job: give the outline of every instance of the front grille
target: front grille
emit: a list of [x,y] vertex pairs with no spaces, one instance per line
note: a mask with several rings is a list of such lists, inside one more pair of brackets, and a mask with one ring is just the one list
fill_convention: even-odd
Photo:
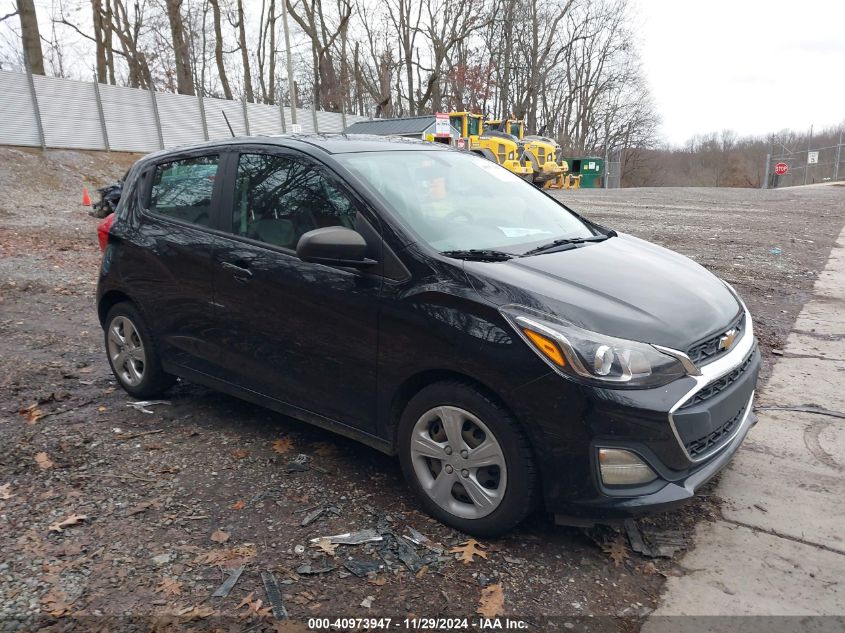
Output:
[[717,334],[695,344],[687,350],[687,355],[696,365],[700,366],[705,364],[728,352],[730,350],[719,350],[719,343],[725,332],[731,329],[736,329],[736,341],[741,338],[745,324],[745,316],[744,313],[739,316],[729,325]]
[[743,362],[743,363],[730,372],[719,379],[711,383],[696,393],[686,402],[680,407],[681,409],[698,404],[718,394],[735,382],[748,368],[751,364],[753,357],[753,351]]
[[732,417],[722,425],[705,436],[685,443],[685,447],[690,457],[694,459],[704,454],[728,439],[743,418],[747,405],[745,405]]

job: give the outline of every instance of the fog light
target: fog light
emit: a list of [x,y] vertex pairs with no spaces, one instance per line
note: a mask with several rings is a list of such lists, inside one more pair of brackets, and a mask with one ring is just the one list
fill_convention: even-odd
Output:
[[607,485],[628,485],[643,484],[653,481],[657,476],[652,469],[635,454],[629,451],[620,449],[599,449],[598,454],[602,481]]

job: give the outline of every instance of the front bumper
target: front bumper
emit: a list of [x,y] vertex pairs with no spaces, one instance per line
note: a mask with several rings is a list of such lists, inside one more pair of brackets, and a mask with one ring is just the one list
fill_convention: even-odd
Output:
[[[761,358],[748,316],[749,328],[729,353],[701,367],[701,375],[687,376],[661,388],[641,390],[598,389],[584,386],[571,390],[552,409],[560,416],[555,420],[547,419],[553,378],[541,379],[525,387],[520,400],[544,403],[545,416],[538,408],[517,413],[534,419],[540,427],[542,448],[537,451],[547,509],[559,523],[581,525],[599,522],[612,522],[637,515],[670,509],[693,497],[696,491],[727,465],[756,421],[752,408]],[[597,457],[599,448],[621,448],[636,454],[656,473],[656,480],[644,485],[623,487],[605,485],[602,481]],[[559,393],[561,378],[555,375]]]

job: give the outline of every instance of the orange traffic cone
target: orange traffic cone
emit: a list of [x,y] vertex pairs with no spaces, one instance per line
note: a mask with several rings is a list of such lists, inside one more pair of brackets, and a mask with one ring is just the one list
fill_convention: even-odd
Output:
[[92,202],[87,187],[84,187],[83,190],[82,201],[82,205],[85,206],[92,206]]

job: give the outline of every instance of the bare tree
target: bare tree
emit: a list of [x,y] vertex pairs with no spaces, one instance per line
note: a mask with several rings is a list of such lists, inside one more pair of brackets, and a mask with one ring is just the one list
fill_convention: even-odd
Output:
[[42,48],[41,47],[41,38],[34,4],[34,0],[18,0],[17,7],[17,13],[20,18],[22,46],[25,60],[29,67],[30,72],[41,75],[45,74]]
[[215,60],[219,77],[224,96],[227,100],[233,98],[225,66],[223,54],[223,38],[220,3],[219,0],[208,0],[212,8],[213,19]]
[[187,39],[181,10],[182,6],[182,0],[165,0],[166,11],[170,27],[172,49],[174,59],[178,94],[195,95],[190,58],[190,50]]

